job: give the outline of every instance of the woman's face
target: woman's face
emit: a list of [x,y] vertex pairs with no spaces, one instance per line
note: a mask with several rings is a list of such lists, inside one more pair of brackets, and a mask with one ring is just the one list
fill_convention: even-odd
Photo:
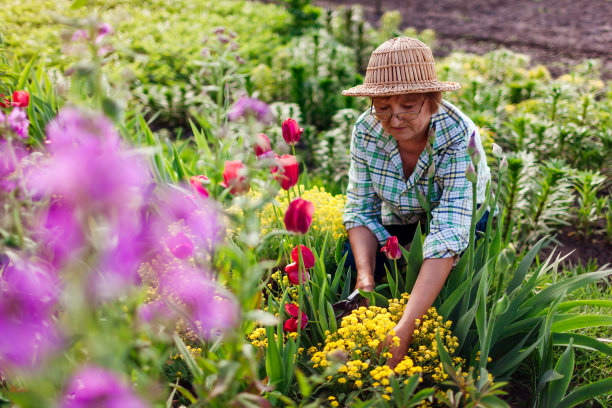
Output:
[[[410,141],[422,141],[422,139],[427,137],[427,132],[431,117],[430,105],[427,100],[425,94],[408,94],[386,97],[381,97],[373,98],[373,110],[378,114],[393,114],[389,119],[379,118],[384,130],[399,142]],[[406,112],[414,112],[411,114],[398,115]]]

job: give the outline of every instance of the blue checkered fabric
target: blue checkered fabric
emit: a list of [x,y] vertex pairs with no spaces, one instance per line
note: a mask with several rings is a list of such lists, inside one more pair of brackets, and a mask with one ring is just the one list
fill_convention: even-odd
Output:
[[[421,154],[414,171],[406,181],[403,173],[401,157],[395,139],[384,131],[380,122],[370,114],[368,110],[359,117],[353,129],[351,145],[351,160],[347,198],[343,221],[347,230],[357,226],[366,226],[375,234],[380,244],[384,245],[389,235],[383,225],[426,223],[426,213],[419,203],[416,192],[418,188],[427,198],[428,180],[427,174],[429,155],[425,149]],[[424,241],[424,258],[444,258],[458,255],[466,249],[469,242],[469,230],[472,213],[472,186],[465,176],[465,171],[471,160],[467,152],[467,143],[472,132],[476,131],[477,147],[480,151],[482,159],[478,168],[477,203],[484,203],[486,186],[490,178],[490,171],[487,165],[478,130],[474,123],[457,108],[446,101],[442,101],[440,108],[431,118],[429,132],[435,131],[434,154],[435,174],[431,197],[432,217],[429,234]]]

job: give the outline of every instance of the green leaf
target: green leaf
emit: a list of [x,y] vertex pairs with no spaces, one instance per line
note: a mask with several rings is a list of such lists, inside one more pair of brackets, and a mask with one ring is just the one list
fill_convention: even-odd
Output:
[[557,346],[564,345],[569,345],[571,339],[574,343],[574,347],[578,347],[590,350],[596,350],[607,355],[612,357],[612,346],[597,340],[597,339],[584,335],[573,333],[552,333],[552,343]]
[[89,0],[74,0],[71,6],[69,7],[73,10],[74,10],[85,7],[87,5],[88,1]]
[[564,332],[572,330],[585,328],[589,327],[604,326],[608,326],[612,325],[612,316],[592,315],[582,315],[559,321],[553,322],[551,329],[554,332]]
[[[344,265],[348,252],[344,254],[344,255],[338,263],[338,265],[334,275],[334,277],[331,284],[331,291],[334,296],[337,294],[339,285],[342,277],[344,273]],[[349,279],[350,282],[350,275],[348,275]]]
[[520,263],[513,277],[506,290],[506,294],[511,294],[514,290],[522,284],[528,271],[540,248],[548,238],[545,237],[538,241],[525,256]]
[[301,370],[297,369],[295,373],[299,388],[303,398],[306,399],[309,397],[312,392],[312,387],[309,382],[307,378],[303,373]]
[[341,296],[341,300],[346,299],[347,299],[351,292],[351,280],[352,268],[349,267],[347,271],[346,277],[344,283],[342,292]]
[[420,226],[420,222],[417,226],[413,240],[408,254],[404,253],[404,249],[400,246],[405,256],[407,260],[405,289],[404,293],[411,293],[413,287],[419,274],[421,266],[423,262],[423,249],[422,236]]
[[16,87],[16,90],[23,90],[24,88],[34,62],[37,58],[39,54],[35,54],[26,65],[20,74]]
[[182,354],[184,361],[194,377],[194,382],[197,384],[203,384],[203,373],[201,368],[197,364],[191,353],[187,350],[186,346],[180,337],[176,334],[174,334],[173,338],[176,345],[180,354]]
[[175,145],[172,146],[173,158],[172,166],[177,176],[177,181],[181,181],[186,179],[185,171],[183,165],[181,158],[180,158]]
[[266,372],[270,380],[270,384],[276,386],[280,382],[281,382],[284,376],[284,367],[282,363],[279,351],[277,347],[276,341],[274,337],[274,328],[269,325],[266,329],[268,343],[268,347],[266,353],[266,363],[265,361]]
[[572,392],[562,399],[558,408],[568,408],[573,407],[583,402],[594,398],[598,396],[608,394],[612,392],[612,378],[607,378],[590,384],[583,386]]
[[531,354],[534,349],[538,346],[542,338],[540,337],[524,350],[521,350],[527,341],[535,330],[537,326],[533,326],[531,330],[525,335],[522,338],[517,345],[496,361],[491,372],[496,377],[503,375],[514,370],[520,363],[523,360]]
[[443,317],[447,321],[452,311],[461,299],[465,292],[469,287],[471,283],[469,280],[464,280],[450,296],[446,299],[444,301],[438,311]]
[[337,331],[337,323],[335,315],[332,304],[329,302],[327,302],[327,313],[329,321],[329,329],[331,333],[333,333]]
[[570,343],[557,362],[555,366],[555,371],[564,377],[551,382],[548,393],[549,395],[549,401],[552,406],[558,406],[562,398],[567,391],[574,369],[574,354],[572,342],[570,338]]

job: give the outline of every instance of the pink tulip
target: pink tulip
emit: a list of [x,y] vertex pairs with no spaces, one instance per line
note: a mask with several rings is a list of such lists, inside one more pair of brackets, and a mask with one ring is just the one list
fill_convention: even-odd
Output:
[[282,124],[282,131],[283,137],[287,144],[294,145],[298,143],[301,135],[304,129],[303,128],[299,128],[298,124],[294,119],[288,118]]
[[205,198],[206,198],[210,195],[204,186],[210,183],[209,179],[206,176],[202,175],[198,175],[196,176],[192,176],[190,179],[190,183],[194,191],[199,194]]
[[311,202],[300,198],[296,198],[290,203],[285,215],[284,220],[286,228],[289,231],[295,232],[299,234],[305,234],[308,230],[312,222],[312,218],[314,211],[314,204]]
[[402,253],[398,242],[398,238],[395,236],[390,236],[387,240],[385,246],[381,250],[381,252],[384,252],[388,259],[396,260],[402,258]]
[[271,151],[271,147],[268,136],[266,134],[261,133],[257,134],[256,134],[255,138],[254,149],[256,156],[259,157],[268,153]]
[[284,190],[288,190],[297,184],[299,175],[299,165],[296,158],[291,155],[284,155],[277,158],[276,161],[278,162],[279,166],[273,168],[272,172],[275,178],[279,184]]
[[224,181],[220,185],[225,188],[231,188],[230,191],[232,195],[241,195],[247,193],[250,189],[249,183],[246,177],[247,173],[247,168],[242,162],[237,160],[238,161],[226,161],[223,174]]

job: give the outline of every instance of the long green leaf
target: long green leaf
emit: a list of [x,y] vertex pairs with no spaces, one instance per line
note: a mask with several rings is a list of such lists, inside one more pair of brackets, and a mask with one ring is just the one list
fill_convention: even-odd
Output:
[[506,290],[506,293],[509,294],[522,284],[527,273],[540,248],[543,244],[548,238],[543,238],[537,242],[525,256],[520,263],[513,277]]
[[573,407],[583,402],[598,396],[612,393],[612,378],[607,378],[590,384],[583,386],[572,392],[562,399],[558,408],[568,408]]
[[551,329],[554,332],[563,332],[590,327],[603,326],[608,326],[612,325],[612,316],[592,315],[584,315],[582,316],[576,316],[571,318],[553,322]]
[[420,223],[418,223],[409,253],[405,255],[407,260],[407,269],[405,287],[405,293],[411,293],[413,287],[419,274],[421,266],[423,262],[423,247],[422,236],[420,227]]
[[438,311],[439,314],[443,316],[444,320],[448,320],[448,318],[455,307],[471,283],[469,280],[464,280],[449,297],[445,299]]
[[344,270],[344,265],[348,252],[344,254],[344,255],[338,263],[338,265],[334,275],[334,277],[331,284],[331,291],[334,296],[338,293],[338,289]]
[[30,74],[31,69],[35,60],[37,59],[38,55],[39,54],[35,54],[26,65],[20,74],[16,87],[17,90],[21,90],[25,88],[25,84]]
[[574,353],[572,341],[570,339],[570,344],[562,354],[555,366],[555,371],[564,376],[562,378],[551,382],[548,392],[548,400],[552,407],[558,406],[562,398],[567,391],[574,369]]
[[575,333],[552,333],[552,340],[553,344],[558,346],[563,345],[569,345],[570,339],[573,339],[574,343],[574,347],[578,347],[590,350],[596,350],[607,355],[612,357],[612,346],[611,346],[596,339],[588,336]]

